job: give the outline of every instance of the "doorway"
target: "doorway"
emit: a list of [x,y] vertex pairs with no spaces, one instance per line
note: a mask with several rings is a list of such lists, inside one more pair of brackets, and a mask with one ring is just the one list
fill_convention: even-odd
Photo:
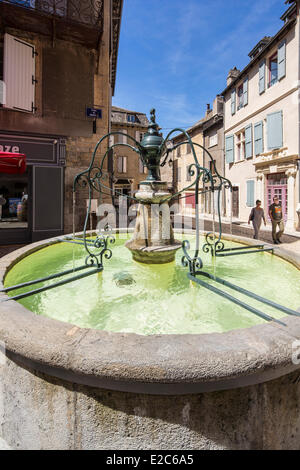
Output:
[[[282,207],[283,215],[284,220],[287,221],[288,209],[288,195],[287,178],[284,173],[277,173],[279,174],[267,175],[267,208],[269,209],[270,205],[273,204],[273,198],[277,196]],[[268,219],[270,222],[269,214]]]

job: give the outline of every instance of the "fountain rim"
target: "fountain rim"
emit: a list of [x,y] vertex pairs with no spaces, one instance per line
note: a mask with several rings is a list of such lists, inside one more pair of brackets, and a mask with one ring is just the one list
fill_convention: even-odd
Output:
[[[292,363],[293,342],[300,339],[300,319],[295,317],[283,317],[287,327],[279,326],[273,322],[223,333],[166,335],[143,336],[132,333],[115,333],[84,328],[33,313],[14,300],[0,303],[0,340],[5,346],[7,356],[22,366],[66,381],[97,388],[147,394],[168,395],[190,394],[232,389],[258,384],[284,376],[300,368],[300,364]],[[0,260],[0,284],[1,288],[8,271],[23,258],[45,247],[58,243],[59,236],[28,245],[7,255]],[[275,255],[291,263],[300,270],[300,256],[280,247],[276,251]],[[256,244],[255,240],[244,237],[223,234],[223,239],[251,245]],[[0,299],[8,297],[4,294],[0,294]],[[185,232],[192,234],[196,231],[190,230]]]

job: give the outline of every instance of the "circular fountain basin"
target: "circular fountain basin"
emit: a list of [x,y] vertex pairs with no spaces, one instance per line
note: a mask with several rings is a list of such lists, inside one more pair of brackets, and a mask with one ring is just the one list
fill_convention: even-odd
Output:
[[[300,318],[287,316],[260,305],[261,310],[281,320],[285,325],[265,321],[189,282],[180,263],[161,266],[142,266],[132,262],[122,240],[113,249],[113,258],[105,262],[104,272],[18,302],[0,302],[0,339],[6,350],[6,360],[0,365],[4,415],[1,436],[13,447],[27,448],[170,449],[207,449],[300,448],[300,410],[299,362],[297,358],[297,342],[300,338]],[[280,248],[276,253],[285,260],[263,253],[219,259],[214,267],[209,257],[204,260],[209,271],[294,309],[300,306],[299,275],[300,260],[297,256]],[[1,277],[9,285],[77,264],[81,258],[81,247],[57,243],[56,238],[34,244],[10,254],[1,260]],[[250,240],[236,237],[227,243],[254,243]]]

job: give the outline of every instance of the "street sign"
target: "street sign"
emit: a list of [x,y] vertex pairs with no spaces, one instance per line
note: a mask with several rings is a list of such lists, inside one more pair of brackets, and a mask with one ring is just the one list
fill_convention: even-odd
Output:
[[100,109],[87,107],[86,111],[87,117],[88,117],[96,119],[102,119],[102,110]]

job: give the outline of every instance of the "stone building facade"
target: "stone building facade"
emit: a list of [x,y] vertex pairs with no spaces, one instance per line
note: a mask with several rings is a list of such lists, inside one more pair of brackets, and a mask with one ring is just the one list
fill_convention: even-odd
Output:
[[[180,143],[184,144],[172,151],[172,166],[168,165],[162,170],[163,179],[167,181],[172,181],[171,189],[175,193],[181,191],[186,188],[179,197],[178,201],[181,214],[194,217],[195,213],[195,186],[190,187],[195,179],[189,172],[189,168],[194,162],[194,158],[191,150],[190,145],[186,144],[186,138],[184,134],[179,134],[172,140],[175,147]],[[204,146],[210,153],[220,175],[224,175],[224,129],[223,127],[224,105],[222,96],[217,96],[214,101],[212,109],[208,103],[205,116],[193,126],[186,131],[194,143]],[[205,214],[213,214],[213,196],[209,193],[202,193],[199,198],[199,210]],[[195,149],[198,161],[200,165],[213,171],[211,160],[204,150],[196,145]],[[200,191],[205,189],[202,184]],[[224,211],[222,204],[222,212]]]
[[266,210],[277,194],[282,204],[286,226],[289,230],[299,229],[300,205],[299,161],[299,122],[300,114],[299,99],[300,61],[299,57],[300,43],[299,3],[291,2],[292,4],[282,17],[283,27],[272,37],[265,37],[249,52],[250,62],[241,72],[235,68],[230,71],[227,81],[227,86],[223,93],[225,104],[225,175],[234,184],[233,201],[227,200],[227,215],[229,215],[232,207],[232,215],[241,221],[247,222],[251,208],[255,205],[256,199],[260,199]]
[[[26,225],[21,227],[11,224],[9,219],[5,225],[0,223],[0,243],[28,242],[70,232],[72,228],[72,189],[74,176],[88,167],[93,149],[99,138],[110,131],[111,98],[114,93],[118,47],[123,0],[101,0],[94,2],[64,1],[50,0],[46,2],[18,2],[10,1],[0,3],[1,26],[0,41],[1,104],[0,111],[0,146],[4,149],[18,150],[26,154],[28,166],[24,181],[11,181],[4,175],[0,174],[0,192],[6,190],[12,198],[20,196],[21,186],[28,192],[28,219]],[[76,196],[76,229],[80,229],[85,215],[87,192],[81,189]],[[108,145],[106,141],[98,153],[104,153]]]
[[[113,148],[113,162],[110,174],[112,181],[111,187],[115,195],[113,202],[116,207],[118,207],[119,201],[119,196],[133,196],[138,189],[139,183],[146,179],[147,173],[146,168],[144,168],[138,154],[129,148],[121,146]],[[116,134],[111,137],[110,142],[111,145],[126,143],[135,147],[134,138],[137,142],[141,142],[149,124],[146,114],[113,106],[111,112],[111,131],[119,133],[126,134],[127,136]],[[129,198],[128,203],[130,204],[131,202]]]

